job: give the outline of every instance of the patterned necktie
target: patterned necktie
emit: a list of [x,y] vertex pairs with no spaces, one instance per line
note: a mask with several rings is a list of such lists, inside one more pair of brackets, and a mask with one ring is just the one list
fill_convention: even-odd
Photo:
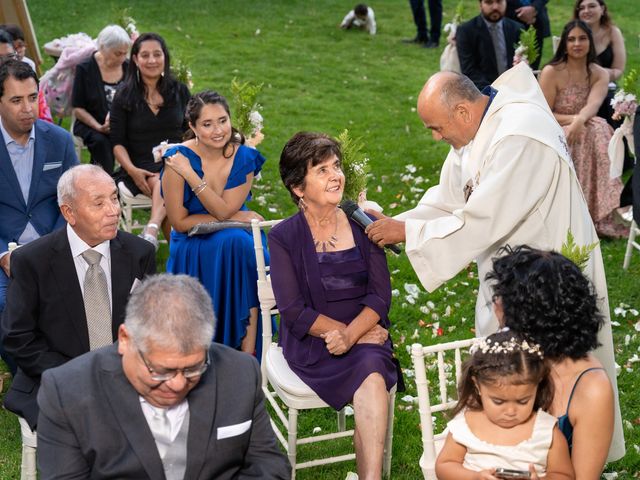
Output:
[[102,254],[92,249],[89,249],[82,253],[82,256],[89,265],[84,281],[84,303],[88,329],[90,346],[90,351],[113,343],[112,334],[112,330],[111,313],[106,276],[100,264]]
[[489,30],[494,49],[497,64],[498,74],[502,74],[503,72],[507,70],[507,55],[504,37],[498,29],[498,23],[491,23],[489,26]]
[[152,416],[149,422],[149,426],[153,435],[161,459],[164,458],[171,443],[170,433],[171,428],[166,409],[155,408]]

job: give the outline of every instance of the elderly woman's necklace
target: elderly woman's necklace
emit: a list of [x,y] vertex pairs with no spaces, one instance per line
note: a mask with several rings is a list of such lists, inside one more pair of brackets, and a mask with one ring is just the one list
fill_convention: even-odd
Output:
[[[337,236],[338,222],[338,210],[336,207],[335,214],[335,228],[333,234],[330,235],[328,239],[324,240],[318,240],[314,234],[312,229],[312,237],[316,251],[327,252],[327,248],[330,247],[335,250],[338,240]],[[318,221],[316,220],[317,225],[323,224],[322,220]],[[310,217],[315,219],[311,214],[307,212]]]

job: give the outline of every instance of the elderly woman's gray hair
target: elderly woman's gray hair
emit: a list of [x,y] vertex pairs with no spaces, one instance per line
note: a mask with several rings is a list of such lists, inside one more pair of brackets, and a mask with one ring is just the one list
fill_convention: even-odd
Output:
[[85,174],[94,176],[103,175],[111,178],[101,167],[91,164],[80,164],[69,169],[62,174],[57,185],[57,200],[59,206],[70,203],[74,199],[76,192],[76,181],[78,177]]
[[158,274],[147,278],[135,288],[127,304],[125,320],[125,325],[135,344],[143,353],[147,352],[151,344],[156,348],[177,348],[182,354],[189,354],[210,346],[213,337],[215,319],[210,296],[198,280],[190,276],[184,275]]
[[127,49],[132,45],[132,41],[128,33],[121,27],[117,25],[107,25],[99,34],[96,41],[97,47],[100,50],[107,50],[125,47]]

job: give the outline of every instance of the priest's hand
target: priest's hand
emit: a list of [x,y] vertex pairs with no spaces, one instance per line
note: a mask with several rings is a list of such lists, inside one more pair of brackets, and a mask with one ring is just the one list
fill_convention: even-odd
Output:
[[376,243],[381,249],[386,245],[399,243],[405,241],[405,223],[386,216],[376,211],[367,209],[366,212],[377,219],[364,230],[372,242]]

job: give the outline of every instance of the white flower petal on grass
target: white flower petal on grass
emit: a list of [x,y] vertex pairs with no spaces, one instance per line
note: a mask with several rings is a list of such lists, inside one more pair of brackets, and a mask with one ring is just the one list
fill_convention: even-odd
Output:
[[625,338],[624,342],[625,346],[628,346],[630,342],[631,338],[631,336],[627,334],[625,337]]
[[322,431],[321,427],[314,427],[312,431],[313,434],[316,434]]
[[433,301],[427,301],[426,305],[427,305],[428,308],[433,309],[435,308],[435,305]]
[[630,359],[629,357],[628,362],[631,363],[635,363],[640,361],[640,359],[637,354],[634,354]]
[[413,335],[410,337],[413,339],[417,339],[419,338],[419,334],[418,329],[415,329]]
[[255,35],[257,35],[255,36],[260,35],[261,31],[261,30],[259,27],[257,30],[256,28]]
[[391,293],[392,295],[392,296],[396,297],[399,296],[400,293],[398,289],[393,289]]
[[414,297],[410,295],[406,295],[405,298],[408,303],[412,305],[415,305],[416,300],[415,297]]
[[430,309],[426,306],[422,305],[424,306],[419,307],[420,312],[422,312],[424,314],[428,314],[430,313]]
[[640,321],[639,321],[635,323],[634,328],[636,331],[640,332]]
[[618,473],[616,472],[612,472],[608,473],[603,473],[602,476],[607,480],[613,480],[618,478]]
[[625,419],[624,418],[623,423],[625,428],[629,430],[631,430],[633,429],[633,425],[629,420]]
[[614,365],[616,376],[620,376],[619,375],[621,371],[621,366],[616,363],[614,363]]
[[639,313],[638,310],[634,309],[630,309],[629,311],[632,315],[637,317]]
[[271,213],[277,213],[277,209],[273,207],[269,207],[268,210]]
[[413,396],[409,395],[406,395],[401,398],[401,400],[404,402],[409,403],[413,403],[415,400]]
[[420,288],[415,284],[405,283],[404,286],[406,292],[411,296],[415,298],[419,296],[420,292]]
[[352,407],[349,405],[348,405],[344,407],[344,410],[345,416],[352,416],[354,415],[354,411]]
[[407,164],[405,167],[406,170],[411,173],[415,173],[417,170],[417,168],[412,164]]
[[415,375],[415,374],[414,370],[410,369],[403,369],[403,372],[405,376],[409,378],[413,378]]
[[620,323],[616,321],[611,321],[611,325],[614,326],[620,326]]

